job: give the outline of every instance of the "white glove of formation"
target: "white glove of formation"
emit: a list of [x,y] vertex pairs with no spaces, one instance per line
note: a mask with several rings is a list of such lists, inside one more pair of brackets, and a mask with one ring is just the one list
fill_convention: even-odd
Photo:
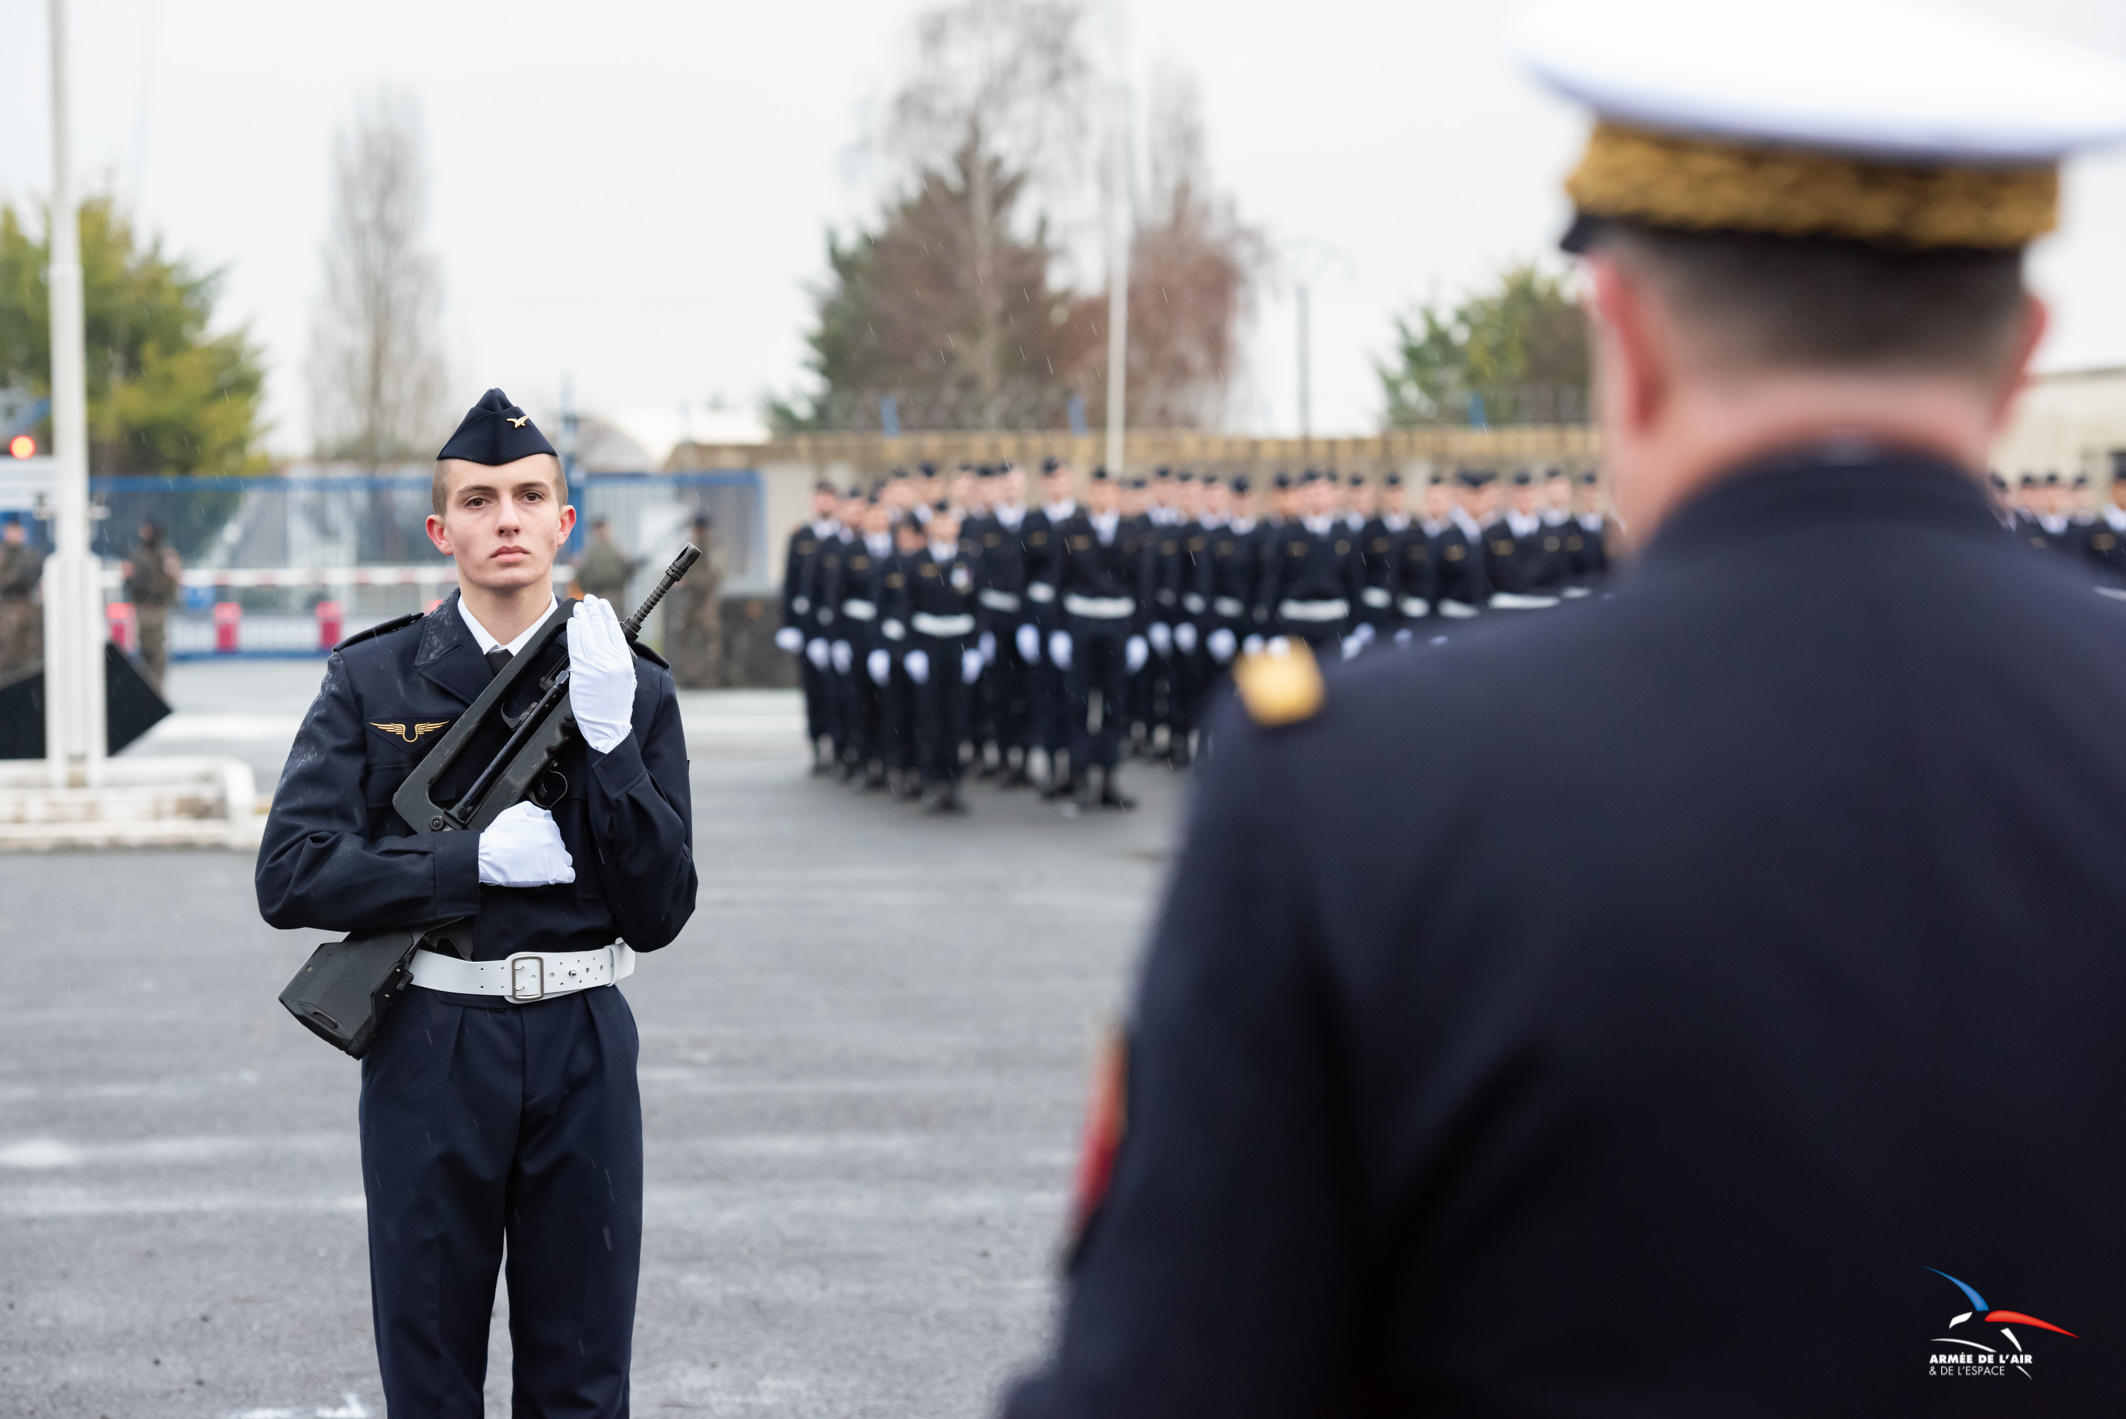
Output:
[[1172,629],[1168,623],[1154,622],[1148,628],[1148,638],[1151,648],[1164,658],[1171,654],[1172,644]]
[[807,658],[817,670],[823,671],[828,667],[830,648],[824,638],[815,638],[807,643],[805,650]]
[[774,641],[778,648],[787,653],[795,655],[802,651],[804,640],[802,633],[798,628],[787,626],[777,630]]
[[574,882],[573,863],[549,811],[529,802],[520,802],[503,811],[478,837],[478,869],[480,882],[491,886],[525,888]]
[[884,647],[871,650],[866,659],[866,671],[876,686],[884,687],[888,682],[891,671],[891,655]]
[[1022,660],[1029,664],[1037,663],[1040,657],[1040,635],[1037,627],[1029,622],[1018,627],[1014,637],[1017,649]]
[[1130,636],[1125,643],[1125,664],[1128,672],[1134,674],[1143,668],[1149,657],[1149,646],[1143,636]]
[[1198,640],[1198,630],[1193,622],[1183,622],[1173,626],[1173,638],[1175,646],[1184,654],[1190,654],[1195,651]]
[[836,674],[848,675],[853,663],[853,649],[851,643],[845,640],[836,640],[831,647],[831,659]]
[[1072,639],[1067,631],[1057,630],[1049,636],[1049,654],[1051,662],[1059,669],[1068,670],[1071,664],[1072,654]]
[[636,684],[635,657],[611,605],[597,596],[586,596],[578,603],[567,627],[571,711],[588,745],[599,753],[610,753],[630,734]]
[[961,667],[963,683],[972,685],[978,682],[985,664],[983,653],[976,649],[963,650]]
[[1218,627],[1211,632],[1206,640],[1206,645],[1210,653],[1219,664],[1229,663],[1239,648],[1237,638],[1231,629],[1224,627]]
[[996,634],[990,630],[983,630],[978,640],[978,649],[981,660],[986,665],[995,661],[997,650]]
[[1261,654],[1264,649],[1264,638],[1259,634],[1249,634],[1242,643],[1242,649],[1244,653],[1251,656]]
[[904,658],[904,666],[911,681],[918,685],[926,684],[929,677],[930,666],[927,652],[921,649],[915,649],[908,652]]

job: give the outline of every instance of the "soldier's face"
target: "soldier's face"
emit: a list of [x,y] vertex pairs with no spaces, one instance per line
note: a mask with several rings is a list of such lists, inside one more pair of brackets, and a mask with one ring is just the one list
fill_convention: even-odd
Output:
[[834,516],[837,510],[837,498],[832,491],[815,491],[813,502],[815,520],[820,520]]
[[1044,476],[1043,484],[1045,500],[1051,504],[1060,504],[1071,500],[1072,492],[1072,476],[1066,468]]
[[1307,486],[1303,496],[1309,515],[1318,517],[1327,515],[1334,510],[1338,497],[1338,488],[1336,484],[1323,480],[1317,480]]
[[1383,489],[1380,495],[1381,506],[1389,514],[1399,516],[1403,515],[1407,506],[1407,494],[1401,486],[1391,486]]
[[1516,487],[1513,494],[1513,504],[1516,511],[1524,515],[1531,515],[1536,511],[1537,491],[1533,485]]
[[576,513],[556,495],[557,467],[551,455],[537,454],[502,465],[489,467],[450,459],[445,468],[447,493],[442,514],[429,516],[425,526],[433,544],[456,562],[460,578],[489,591],[510,591],[549,580],[557,554],[575,525]]
[[1425,517],[1430,521],[1437,522],[1445,518],[1448,514],[1451,503],[1451,494],[1445,485],[1434,483],[1427,485],[1423,494],[1423,502]]
[[1087,499],[1088,505],[1093,512],[1102,515],[1112,512],[1116,509],[1119,499],[1119,494],[1112,481],[1095,479],[1090,486]]
[[1571,484],[1566,479],[1551,479],[1547,485],[1546,492],[1549,505],[1553,510],[1563,511],[1569,508],[1571,499]]

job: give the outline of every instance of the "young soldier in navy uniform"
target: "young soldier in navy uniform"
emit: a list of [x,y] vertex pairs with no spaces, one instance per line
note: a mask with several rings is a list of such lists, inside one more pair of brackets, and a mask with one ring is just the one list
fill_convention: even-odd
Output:
[[1452,496],[1443,478],[1435,473],[1420,488],[1418,512],[1394,536],[1390,556],[1394,577],[1391,588],[1396,616],[1394,638],[1397,645],[1408,645],[1428,629],[1425,623],[1433,616],[1436,595],[1434,553],[1439,541],[1453,526],[1450,515]]
[[841,723],[850,748],[845,777],[851,781],[861,777],[867,790],[886,788],[890,772],[898,767],[897,732],[889,697],[883,690],[876,666],[895,651],[895,642],[887,636],[890,598],[885,583],[895,560],[890,509],[875,496],[864,501],[858,544],[842,550],[838,583],[833,592],[841,640],[849,644],[846,672],[837,671],[843,693]]
[[1493,592],[1487,605],[1493,610],[1520,611],[1555,607],[1560,599],[1545,586],[1561,586],[1562,537],[1546,528],[1537,505],[1539,491],[1531,474],[1524,470],[1513,475],[1511,500],[1503,516],[1484,527],[1485,573]]
[[1203,643],[1208,602],[1199,589],[1199,569],[1207,557],[1211,532],[1208,505],[1217,481],[1206,473],[1200,480],[1189,470],[1178,473],[1175,510],[1179,520],[1176,529],[1182,547],[1174,578],[1180,605],[1172,621],[1173,703],[1168,751],[1169,764],[1179,770],[1193,762],[1195,734],[1215,670]]
[[[2022,245],[2055,224],[2059,147],[2126,135],[2126,65],[1916,0],[1795,0],[1767,26],[1696,25],[1670,0],[1558,0],[1524,19],[1539,73],[1604,110],[1569,188],[1594,335],[1603,455],[1641,556],[1605,599],[1321,675],[1297,655],[1250,661],[1195,799],[1125,1037],[1100,1070],[1069,1300],[1051,1362],[1006,1404],[1009,1419],[1254,1419],[1288,1415],[2095,1416],[2118,1413],[2126,1300],[2125,1117],[2126,919],[2126,607],[2001,538],[1979,481],[2047,320],[2022,283]],[[1775,1338],[1835,1311],[1834,1340],[1784,1354]]]
[[1609,529],[1597,473],[1590,470],[1582,473],[1575,484],[1573,496],[1573,518],[1566,535],[1567,585],[1564,595],[1569,598],[1589,595],[1607,573]]
[[994,476],[990,511],[971,532],[964,528],[961,537],[977,546],[978,614],[983,626],[983,649],[987,664],[984,681],[1003,788],[1023,787],[1029,782],[1027,760],[1031,743],[1031,678],[1040,643],[1027,596],[1030,568],[1026,537],[1025,474],[1017,465],[1006,463]]
[[960,520],[949,505],[939,504],[925,525],[926,545],[900,560],[904,581],[895,604],[895,618],[907,626],[908,636],[902,663],[912,690],[918,760],[927,812],[941,814],[965,812],[958,788],[962,774],[961,745],[969,738],[974,688],[983,668],[978,635],[975,557],[959,540]]
[[[1360,508],[1366,514],[1357,532],[1357,554],[1359,561],[1357,620],[1365,645],[1389,644],[1398,621],[1394,600],[1395,538],[1409,523],[1403,511],[1404,492],[1400,475],[1392,471],[1385,474],[1374,505]],[[1362,505],[1368,491],[1362,483],[1354,492]]]
[[[335,648],[276,791],[255,871],[259,908],[274,927],[366,931],[463,921],[450,938],[463,957],[420,951],[413,959],[414,986],[392,1005],[362,1066],[360,1126],[376,1339],[389,1413],[473,1419],[480,1415],[495,1281],[506,1254],[516,1413],[625,1416],[641,1233],[642,1145],[634,1017],[612,983],[677,935],[696,902],[687,757],[671,677],[655,654],[626,642],[613,608],[598,598],[556,604],[551,567],[574,522],[552,445],[500,390],[488,390],[437,456],[429,536],[456,564],[461,589],[431,613],[383,623]],[[390,806],[393,792],[506,663],[565,605],[570,704],[580,731],[557,762],[563,787],[548,809],[520,802],[483,831],[411,835]],[[498,725],[490,743],[475,743],[438,787],[462,793],[508,733]],[[536,995],[523,987],[526,953],[542,979]]]
[[786,548],[781,604],[782,623],[774,638],[778,648],[798,658],[809,740],[814,752],[813,774],[830,772],[835,758],[828,728],[831,718],[827,703],[830,687],[825,684],[821,670],[804,654],[812,608],[808,587],[821,539],[839,533],[837,489],[823,480],[814,487],[812,520],[793,529]]
[[2089,529],[2085,546],[2088,557],[2102,571],[2102,580],[2115,588],[2126,584],[2126,453],[2113,453],[2109,500],[2103,505]]
[[1026,605],[1029,615],[1016,634],[1018,648],[1028,667],[1029,740],[1046,758],[1042,786],[1051,797],[1062,791],[1066,775],[1058,768],[1057,759],[1069,750],[1067,673],[1049,654],[1053,634],[1065,626],[1057,589],[1062,564],[1062,526],[1077,511],[1075,475],[1068,464],[1051,455],[1042,461],[1041,506],[1028,512],[1021,526],[1027,561]]
[[[1076,512],[1058,529],[1062,552],[1058,588],[1065,622],[1050,638],[1050,656],[1068,676],[1068,720],[1071,781],[1055,792],[1074,792],[1082,803],[1127,809],[1135,804],[1119,787],[1118,767],[1125,728],[1129,677],[1144,667],[1150,652],[1142,630],[1149,600],[1151,550],[1144,526],[1121,513],[1121,489],[1103,467],[1093,472],[1086,507]],[[1102,699],[1098,733],[1091,728],[1090,699],[1096,690]]]
[[1268,610],[1277,635],[1306,641],[1316,652],[1342,654],[1354,604],[1359,600],[1356,538],[1335,508],[1339,489],[1333,475],[1310,471],[1301,478],[1300,497],[1306,512],[1302,518],[1275,531],[1266,559],[1260,602]]
[[1213,685],[1225,674],[1237,656],[1243,642],[1257,634],[1252,615],[1260,559],[1255,540],[1258,527],[1251,510],[1249,480],[1243,475],[1232,478],[1229,488],[1216,486],[1206,496],[1207,549],[1196,568],[1198,593],[1206,605],[1203,634]]
[[[1488,475],[1476,470],[1465,470],[1457,475],[1455,495],[1447,511],[1447,526],[1434,538],[1430,551],[1434,593],[1432,613],[1447,622],[1465,621],[1479,616],[1492,594],[1485,573],[1484,529],[1478,519],[1482,508],[1481,497]],[[1447,626],[1434,627],[1435,634],[1451,629]]]

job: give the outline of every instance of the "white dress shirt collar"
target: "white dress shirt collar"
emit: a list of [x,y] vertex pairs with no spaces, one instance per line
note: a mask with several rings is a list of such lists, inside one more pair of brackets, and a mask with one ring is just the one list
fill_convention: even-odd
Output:
[[511,641],[505,644],[497,640],[471,613],[461,594],[458,600],[458,610],[465,624],[473,635],[483,656],[497,648],[507,649],[513,656],[521,651],[537,632],[558,609],[559,603],[550,593],[550,602],[546,611],[529,627]]
[[1119,512],[1110,512],[1106,514],[1092,514],[1089,520],[1102,546],[1110,545],[1114,539],[1119,525]]

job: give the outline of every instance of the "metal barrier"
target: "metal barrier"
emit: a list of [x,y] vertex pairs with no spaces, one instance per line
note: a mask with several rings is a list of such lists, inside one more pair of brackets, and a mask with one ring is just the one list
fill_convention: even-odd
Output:
[[[433,603],[455,588],[455,567],[433,549],[423,526],[430,510],[430,471],[410,468],[384,476],[132,477],[91,478],[92,552],[100,558],[115,633],[132,634],[118,562],[132,553],[142,521],[157,523],[183,563],[182,600],[169,618],[171,657],[315,655],[326,641],[320,605],[332,606],[341,636]],[[765,499],[760,472],[751,468],[707,471],[581,475],[569,488],[580,519],[566,558],[579,556],[592,519],[604,515],[637,568],[625,599],[640,600],[686,535],[694,516],[707,515],[726,568],[726,594],[758,594],[769,589]],[[48,544],[48,525],[19,513],[39,544]],[[565,585],[572,573],[557,566],[557,582]]]

